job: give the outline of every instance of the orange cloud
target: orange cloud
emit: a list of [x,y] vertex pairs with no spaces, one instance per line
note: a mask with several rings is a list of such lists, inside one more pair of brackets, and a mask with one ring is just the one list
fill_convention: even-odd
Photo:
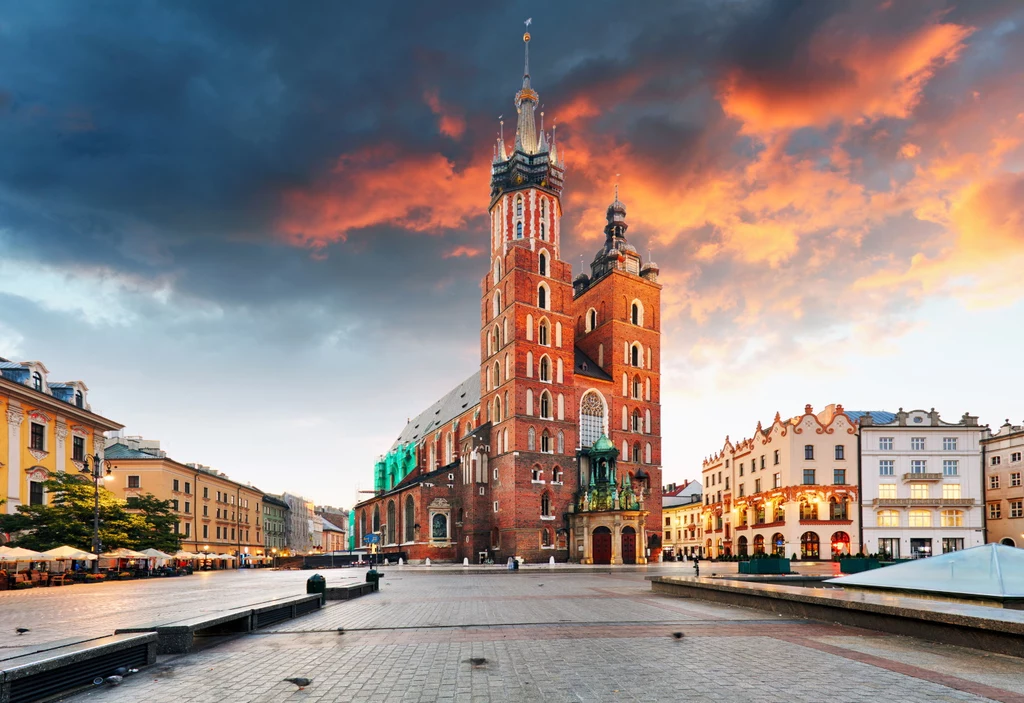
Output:
[[847,25],[851,18],[841,16],[834,19],[813,38],[807,51],[808,66],[792,66],[783,79],[770,80],[751,72],[736,69],[729,72],[719,86],[719,99],[726,114],[742,122],[746,133],[761,133],[806,127],[825,127],[835,122],[853,123],[885,117],[906,118],[918,103],[924,86],[941,66],[957,59],[974,29],[950,23],[930,23],[908,36],[897,40],[881,37],[876,33],[851,31]]
[[453,139],[461,139],[466,127],[465,121],[462,116],[452,111],[451,106],[441,103],[437,89],[424,92],[424,100],[435,115],[439,116],[439,129],[441,133]]
[[460,245],[443,254],[443,259],[465,257],[470,258],[478,256],[483,253],[483,249]]
[[334,168],[324,181],[309,189],[294,189],[283,194],[283,214],[278,218],[277,229],[288,241],[301,246],[319,246],[346,238],[352,231],[377,225],[391,225],[415,232],[437,232],[462,227],[471,219],[485,214],[480,196],[489,176],[489,160],[480,153],[470,160],[470,165],[460,170],[450,160],[439,154],[405,154],[393,146],[367,148],[338,158]]

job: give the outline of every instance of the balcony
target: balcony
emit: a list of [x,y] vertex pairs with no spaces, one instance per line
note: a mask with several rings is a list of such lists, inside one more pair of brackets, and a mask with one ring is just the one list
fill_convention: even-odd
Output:
[[911,481],[941,481],[943,478],[943,474],[939,473],[903,473],[902,478],[903,482]]
[[978,504],[976,500],[971,498],[957,498],[957,499],[937,497],[931,498],[877,498],[872,501],[872,505],[876,507],[965,507],[971,507]]

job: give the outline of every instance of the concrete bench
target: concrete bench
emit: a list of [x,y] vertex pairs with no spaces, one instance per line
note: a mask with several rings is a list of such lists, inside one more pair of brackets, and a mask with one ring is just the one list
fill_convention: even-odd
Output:
[[328,587],[325,591],[325,598],[330,601],[337,600],[348,600],[369,594],[375,591],[375,584],[367,582],[342,586]]
[[4,653],[0,663],[0,703],[26,703],[67,693],[93,685],[93,679],[112,675],[118,667],[139,668],[155,663],[157,654],[157,634],[153,632],[118,634],[87,640],[68,640],[43,644],[36,647],[23,647]]
[[171,622],[155,623],[116,629],[115,633],[120,634],[146,631],[155,632],[158,636],[157,650],[159,654],[175,654],[192,652],[196,643],[196,638],[246,633],[252,631],[252,608],[244,608],[214,613],[209,613]]
[[278,599],[254,606],[252,614],[252,629],[254,630],[303,615],[321,608],[322,604],[320,596],[316,594],[310,594],[303,596],[296,596]]

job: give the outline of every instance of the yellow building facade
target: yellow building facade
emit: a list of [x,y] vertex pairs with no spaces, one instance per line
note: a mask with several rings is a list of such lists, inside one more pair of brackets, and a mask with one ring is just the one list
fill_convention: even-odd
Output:
[[106,466],[111,472],[110,480],[105,481],[106,488],[131,505],[132,499],[151,494],[158,499],[170,501],[178,517],[177,530],[183,537],[182,548],[190,552],[234,555],[240,567],[264,557],[262,506],[263,491],[232,480],[223,474],[202,466],[180,463],[166,456],[159,448],[158,443],[132,438],[115,438],[107,441]]
[[79,471],[84,468],[84,458],[104,451],[104,432],[122,429],[122,425],[92,412],[88,399],[88,389],[82,381],[55,382],[49,380],[49,371],[40,361],[18,362],[0,358],[0,417],[6,421],[6,431],[0,433],[0,485],[2,489],[3,511],[13,515],[22,504],[44,504],[49,500],[42,485],[54,473]]

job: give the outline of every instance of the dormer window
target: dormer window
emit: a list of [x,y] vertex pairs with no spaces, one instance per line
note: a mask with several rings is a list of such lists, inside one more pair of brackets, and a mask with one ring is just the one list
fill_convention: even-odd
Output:
[[84,400],[83,395],[81,391],[76,391],[74,395],[74,403],[76,407],[80,408],[84,408]]
[[37,371],[32,373],[32,386],[34,390],[42,392],[43,390],[43,382],[42,375]]

